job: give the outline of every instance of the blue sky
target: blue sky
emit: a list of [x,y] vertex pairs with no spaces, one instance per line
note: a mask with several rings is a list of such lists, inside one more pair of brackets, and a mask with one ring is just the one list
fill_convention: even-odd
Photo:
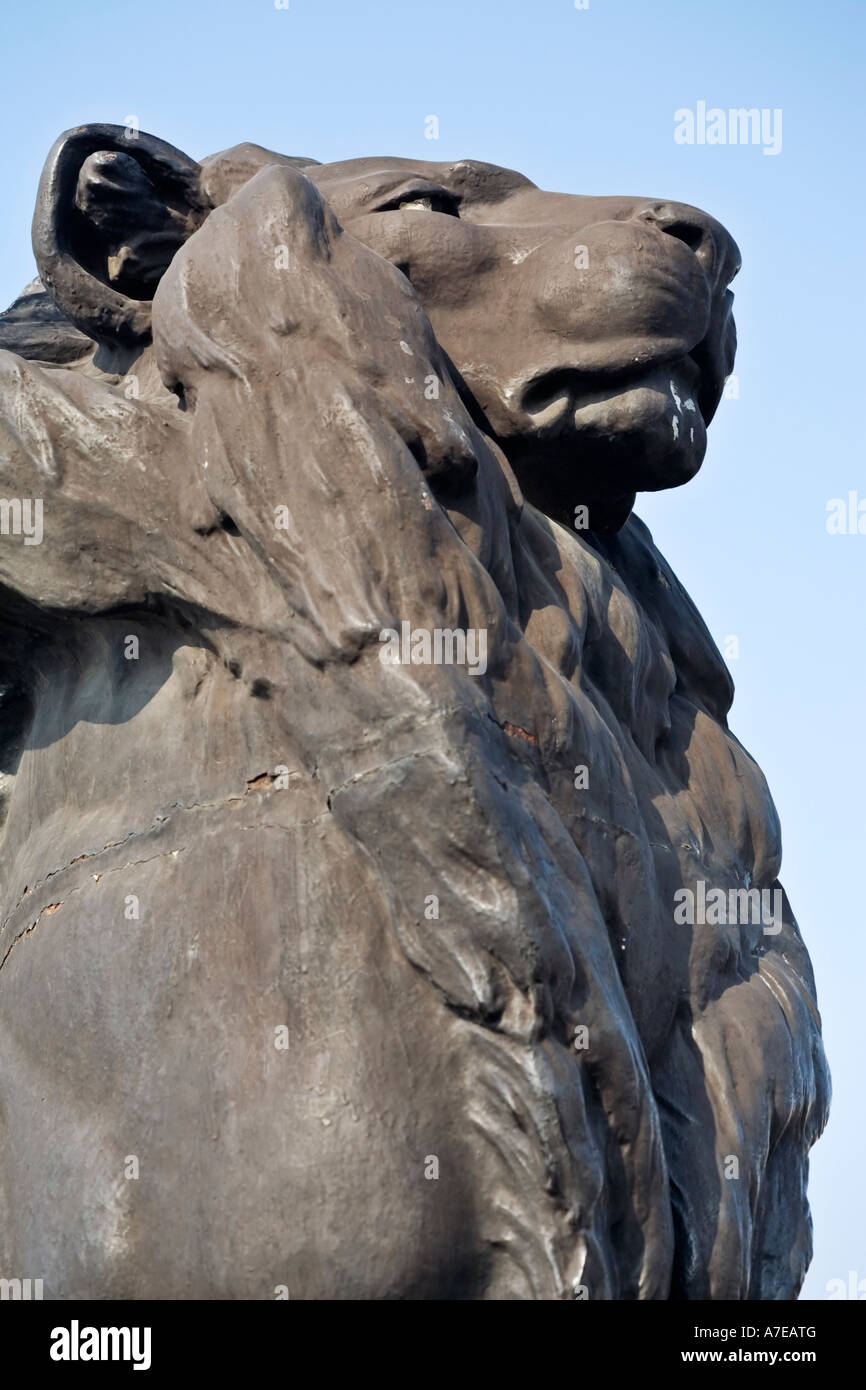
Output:
[[[745,265],[736,283],[739,395],[720,406],[703,470],[687,488],[639,500],[638,508],[719,642],[736,635],[740,654],[729,663],[738,689],[730,724],[768,776],[783,824],[783,878],[813,957],[836,1094],[830,1128],[812,1156],[815,1259],[804,1296],[822,1299],[829,1279],[866,1278],[866,1150],[861,1023],[866,977],[861,870],[866,862],[866,732],[864,728],[866,535],[828,535],[825,504],[854,490],[866,500],[866,470],[857,403],[862,398],[864,297],[863,91],[865,7],[860,0],[733,0],[713,5],[684,0],[592,0],[585,11],[564,0],[294,0],[285,11],[266,0],[151,0],[146,5],[5,0],[0,26],[4,54],[0,162],[5,205],[0,234],[0,301],[7,304],[34,274],[28,230],[38,176],[48,148],[63,128],[90,121],[138,124],[198,157],[244,140],[326,161],[377,152],[438,159],[473,157],[520,169],[541,186],[582,193],[646,194],[704,206],[729,227],[742,249]],[[675,110],[707,106],[782,109],[782,149],[771,157],[755,146],[678,145],[673,139]],[[428,115],[439,117],[439,141],[424,139]]]

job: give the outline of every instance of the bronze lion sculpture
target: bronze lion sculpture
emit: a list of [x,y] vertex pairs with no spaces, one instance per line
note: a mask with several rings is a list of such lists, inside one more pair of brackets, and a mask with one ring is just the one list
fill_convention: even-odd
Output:
[[[46,1298],[785,1299],[796,1297],[811,1253],[806,1157],[825,1120],[829,1087],[809,959],[781,886],[779,822],[760,770],[727,727],[732,680],[698,612],[632,510],[636,492],[680,485],[697,471],[735,349],[729,286],[740,257],[716,221],[676,202],[545,193],[519,174],[482,163],[363,159],[326,166],[244,145],[197,163],[151,135],[92,125],[62,135],[46,164],[33,223],[40,281],[0,319],[2,826],[0,964],[0,1271],[44,1279]],[[716,897],[746,912],[678,911]],[[769,895],[782,906],[768,918],[747,909]]]

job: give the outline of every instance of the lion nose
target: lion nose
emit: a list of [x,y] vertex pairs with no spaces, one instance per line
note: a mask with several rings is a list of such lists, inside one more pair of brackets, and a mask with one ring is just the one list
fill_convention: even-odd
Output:
[[647,205],[635,213],[635,220],[643,221],[688,246],[696,256],[713,288],[728,283],[739,268],[739,257],[733,242],[724,229],[711,218],[694,207],[672,202],[660,202]]

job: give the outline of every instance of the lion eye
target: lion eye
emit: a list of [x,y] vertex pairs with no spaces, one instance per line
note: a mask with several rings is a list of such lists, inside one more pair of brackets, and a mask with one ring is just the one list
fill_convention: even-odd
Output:
[[413,210],[430,211],[459,218],[459,198],[443,189],[415,190],[403,196],[398,195],[377,210],[381,212],[392,210]]

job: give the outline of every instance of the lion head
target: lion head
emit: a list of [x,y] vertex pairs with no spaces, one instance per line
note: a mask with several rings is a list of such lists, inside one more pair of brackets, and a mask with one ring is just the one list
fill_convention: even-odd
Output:
[[739,253],[730,236],[716,221],[693,207],[644,198],[594,197],[546,192],[512,171],[466,159],[449,164],[392,159],[360,159],[311,169],[309,173],[347,229],[399,266],[415,287],[440,341],[466,383],[488,429],[504,449],[528,499],[552,515],[569,520],[575,503],[613,503],[639,491],[676,486],[693,476],[705,456],[706,432],[733,364],[735,337],[728,284],[739,267]]
[[502,446],[528,499],[558,520],[571,521],[576,505],[586,504],[597,530],[614,530],[626,519],[637,492],[678,486],[693,476],[705,456],[706,432],[733,364],[736,341],[729,284],[739,268],[739,252],[729,233],[711,216],[684,204],[643,197],[597,197],[546,192],[515,171],[471,160],[437,163],[390,158],[366,158],[322,165],[243,144],[195,163],[154,138],[98,125],[61,136],[47,164],[33,225],[38,260],[58,306],[85,332],[114,345],[146,336],[150,299],[171,256],[208,214],[268,162],[304,168],[347,230],[400,268],[417,292],[440,343],[461,377],[478,422]]

